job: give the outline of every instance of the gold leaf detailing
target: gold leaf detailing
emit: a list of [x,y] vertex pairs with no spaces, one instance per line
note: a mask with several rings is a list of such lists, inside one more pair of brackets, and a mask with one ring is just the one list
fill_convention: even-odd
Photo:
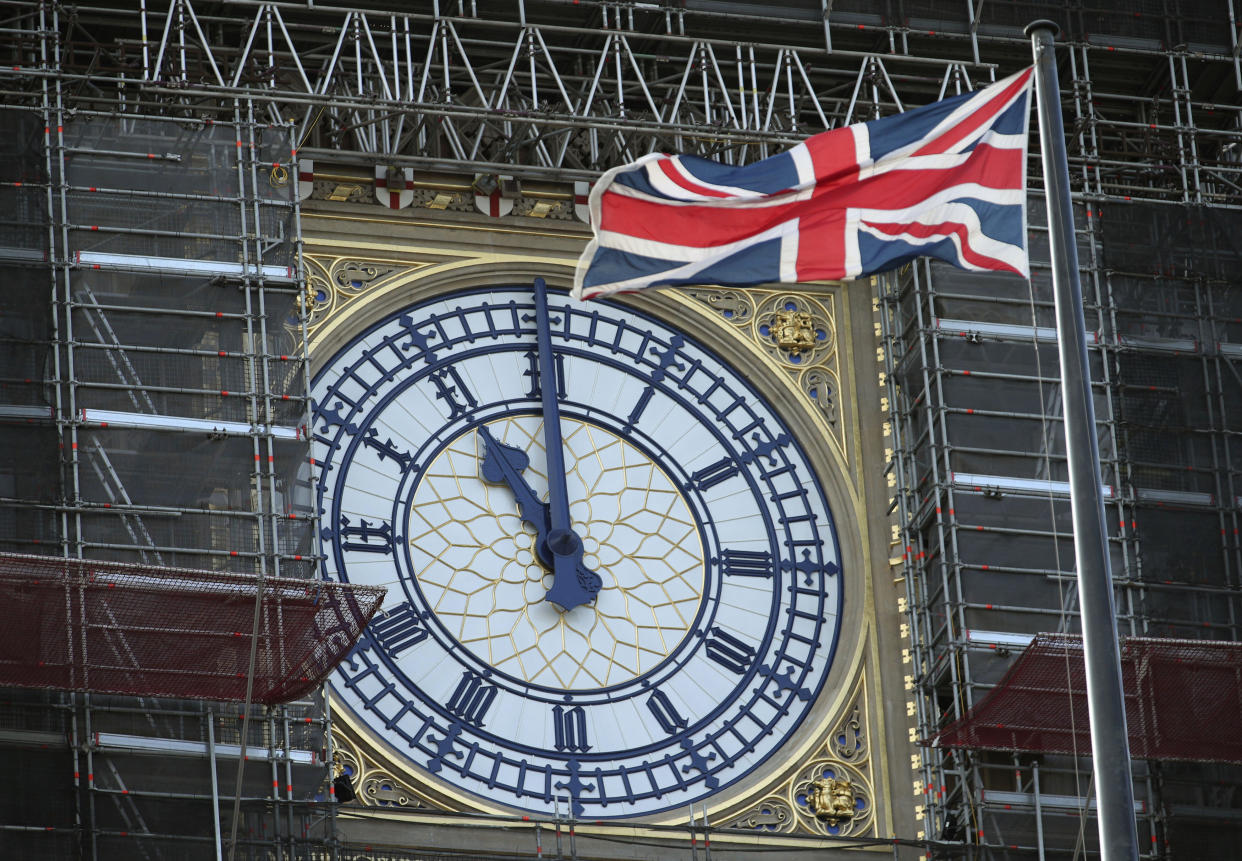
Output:
[[361,291],[377,278],[394,271],[395,267],[375,265],[355,260],[340,260],[332,268],[333,279],[341,290],[352,292]]
[[787,833],[794,830],[798,820],[789,802],[777,796],[768,796],[728,823],[729,828],[749,829],[762,832],[780,832]]
[[308,335],[312,335],[314,331],[351,301],[394,276],[407,271],[404,266],[344,257],[330,257],[308,254],[303,256],[307,281],[301,303]]
[[785,366],[808,367],[826,360],[835,350],[835,329],[832,316],[820,302],[803,295],[791,293],[774,294],[763,302],[756,311],[755,326],[760,343]]
[[848,779],[838,778],[819,778],[812,781],[807,799],[807,806],[819,820],[826,822],[830,826],[837,826],[845,821],[853,819],[857,811],[856,804],[856,791],[853,785]]
[[749,322],[753,314],[753,301],[742,291],[734,290],[702,288],[689,288],[686,293],[716,311],[725,320],[736,325],[741,325]]
[[361,784],[358,795],[368,806],[420,806],[412,790],[391,776],[381,771],[373,771],[368,774]]
[[834,374],[825,369],[816,368],[806,371],[801,378],[802,389],[811,399],[826,421],[835,425],[837,421],[837,395],[838,385]]
[[832,756],[843,761],[851,763],[859,763],[864,761],[868,754],[868,748],[864,731],[862,725],[861,708],[856,704],[853,709],[830,739],[828,745],[829,751]]
[[856,835],[864,834],[873,827],[875,815],[871,787],[860,770],[834,759],[823,758],[814,760],[802,768],[792,783],[791,791],[800,823],[804,829],[835,836]]

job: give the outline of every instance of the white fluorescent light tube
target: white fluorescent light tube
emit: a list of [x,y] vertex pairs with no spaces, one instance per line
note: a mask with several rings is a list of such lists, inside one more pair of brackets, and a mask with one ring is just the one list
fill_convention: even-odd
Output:
[[[237,436],[249,435],[252,431],[252,425],[243,422],[223,421],[94,409],[80,409],[82,421],[96,425],[129,428],[229,434]],[[300,428],[272,425],[270,429],[271,436],[280,439],[297,440],[301,438]]]
[[[1033,327],[1024,325],[996,323],[955,319],[935,318],[935,326],[939,330],[964,334],[976,333],[1008,341],[1028,341],[1035,340],[1054,343],[1058,341],[1057,330],[1052,327]],[[1096,332],[1087,332],[1088,343],[1097,343],[1099,339]]]
[[1034,635],[1010,633],[1006,632],[967,629],[966,634],[967,642],[974,643],[1022,648],[1026,648],[1034,639]]
[[23,418],[49,420],[54,417],[52,407],[8,405],[0,405],[0,418]]
[[196,260],[98,252],[80,251],[75,254],[75,261],[82,265],[106,268],[186,274],[219,275],[237,277],[260,272],[266,277],[284,280],[294,280],[295,270],[291,267],[271,265],[243,267],[241,263],[205,260]]
[[[205,756],[209,753],[207,743],[175,739],[167,739],[100,732],[95,734],[95,741],[98,748],[127,750],[135,752],[174,753]],[[232,744],[215,744],[215,751],[217,756],[236,758],[241,755],[240,745]],[[316,756],[313,751],[289,750],[289,759],[293,762],[315,764]],[[271,759],[267,747],[247,745],[247,758],[259,760]]]
[[[1026,479],[995,475],[952,472],[950,476],[951,484],[960,489],[975,489],[984,490],[988,489],[1007,490],[1016,492],[1052,494],[1060,496],[1068,496],[1070,492],[1069,482],[1037,479]],[[1114,498],[1114,489],[1107,485],[1101,485],[1101,492],[1104,498],[1109,499]]]

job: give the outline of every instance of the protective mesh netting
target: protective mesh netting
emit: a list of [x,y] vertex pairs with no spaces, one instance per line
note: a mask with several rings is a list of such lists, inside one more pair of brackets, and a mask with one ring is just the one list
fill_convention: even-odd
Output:
[[[1242,763],[1242,643],[1148,638],[1121,638],[1121,659],[1130,750],[1133,758],[1211,762]],[[942,730],[930,741],[935,746],[957,748],[1091,755],[1083,642],[1079,636],[1040,633],[1017,659],[999,684],[964,716]]]
[[[244,702],[259,579],[255,576],[120,563],[7,554],[0,554],[0,598],[7,610],[0,628],[0,685]],[[384,597],[384,588],[319,581],[268,577],[263,582],[252,700],[267,705],[295,700],[317,686],[351,650]]]

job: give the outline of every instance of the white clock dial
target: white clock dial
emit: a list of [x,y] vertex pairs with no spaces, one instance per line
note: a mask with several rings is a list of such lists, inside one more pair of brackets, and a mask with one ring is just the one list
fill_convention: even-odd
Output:
[[[478,796],[480,803],[545,813],[557,807],[591,819],[647,816],[681,808],[749,780],[807,720],[829,677],[843,605],[839,550],[831,514],[808,459],[786,423],[747,379],[708,349],[655,318],[608,303],[578,304],[553,294],[541,346],[535,295],[528,286],[460,291],[407,309],[378,323],[325,363],[315,382],[315,431],[325,573],[331,578],[389,586],[385,609],[332,680],[337,701],[423,779]],[[544,385],[555,387],[558,434],[545,421]],[[557,476],[563,482],[565,529],[557,533]]]
[[[447,633],[486,664],[529,683],[565,690],[589,690],[628,681],[657,666],[685,637],[700,607],[705,565],[697,523],[673,481],[640,450],[613,432],[580,421],[564,420],[563,433],[573,520],[584,538],[586,563],[605,579],[596,603],[561,613],[544,599],[553,577],[536,558],[536,530],[523,523],[509,490],[482,480],[483,443],[477,431],[467,431],[443,449],[425,471],[411,502],[406,534],[412,565],[425,601]],[[523,415],[489,422],[492,437],[525,450],[532,461],[528,471],[535,486],[547,486],[540,416]]]

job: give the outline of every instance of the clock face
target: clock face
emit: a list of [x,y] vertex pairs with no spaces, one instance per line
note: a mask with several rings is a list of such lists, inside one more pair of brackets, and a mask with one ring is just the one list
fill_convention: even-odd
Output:
[[[595,819],[657,815],[750,783],[803,723],[824,688],[834,654],[843,603],[838,543],[830,510],[808,460],[789,427],[742,373],[668,323],[619,305],[577,302],[549,293],[545,347],[539,346],[536,298],[530,285],[455,292],[405,309],[371,327],[323,365],[314,385],[314,428],[326,577],[389,587],[384,608],[331,681],[337,701],[408,765],[478,799],[480,805]],[[568,516],[574,560],[562,571],[553,529],[559,510]],[[554,386],[560,421],[545,423],[545,386]],[[548,600],[549,589],[576,582],[575,600]]]

